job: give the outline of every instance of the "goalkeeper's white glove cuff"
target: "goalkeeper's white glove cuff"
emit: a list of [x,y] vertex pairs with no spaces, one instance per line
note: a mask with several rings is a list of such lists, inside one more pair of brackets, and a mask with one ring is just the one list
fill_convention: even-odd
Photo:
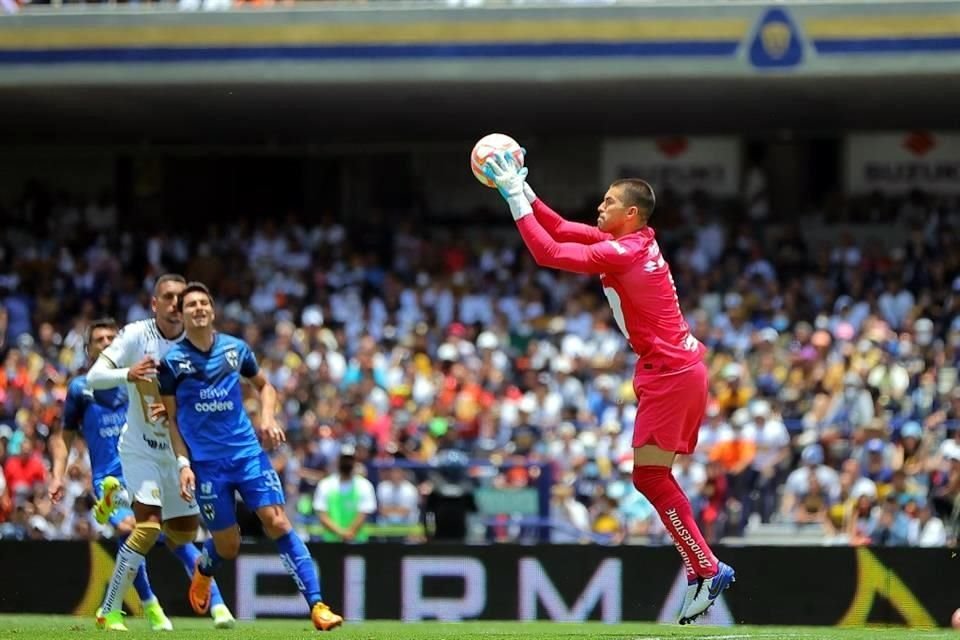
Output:
[[509,196],[506,200],[510,208],[511,213],[515,221],[518,221],[525,216],[531,214],[533,211],[530,203],[525,195],[523,193]]
[[537,198],[537,196],[530,186],[524,181],[523,187],[523,191],[524,195],[529,203],[532,204]]

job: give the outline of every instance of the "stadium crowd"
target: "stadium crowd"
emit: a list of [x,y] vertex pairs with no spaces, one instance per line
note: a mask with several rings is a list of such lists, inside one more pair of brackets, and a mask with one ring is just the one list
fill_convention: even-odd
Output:
[[[507,225],[466,233],[411,224],[346,226],[330,214],[317,222],[296,218],[139,235],[117,227],[117,209],[106,199],[84,206],[33,191],[8,210],[0,267],[0,536],[16,538],[90,538],[111,533],[93,522],[89,467],[82,443],[71,452],[67,498],[57,507],[47,498],[47,436],[59,420],[68,380],[85,366],[84,326],[95,317],[111,313],[122,323],[149,317],[151,284],[160,273],[174,271],[209,284],[217,297],[219,329],[248,340],[278,392],[290,443],[273,455],[301,527],[314,532],[326,502],[317,487],[346,460],[346,470],[378,481],[364,507],[378,523],[429,524],[436,478],[423,469],[438,460],[464,467],[467,492],[478,487],[516,488],[536,485],[536,463],[552,468],[551,539],[668,542],[652,506],[632,488],[630,434],[636,400],[631,385],[633,361],[595,279],[538,269]],[[705,196],[679,200],[666,193],[652,221],[670,262],[692,331],[710,347],[711,399],[696,453],[678,461],[675,471],[711,541],[774,522],[820,531],[828,544],[957,545],[960,516],[960,250],[956,202],[919,195],[883,203],[910,232],[890,251],[853,233],[829,245],[809,245],[800,225],[743,224]],[[398,460],[412,468],[387,470]],[[492,538],[510,538],[508,527]]]

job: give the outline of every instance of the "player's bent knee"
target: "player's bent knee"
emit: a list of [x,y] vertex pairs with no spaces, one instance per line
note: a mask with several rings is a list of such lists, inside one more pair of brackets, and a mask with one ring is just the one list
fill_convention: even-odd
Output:
[[292,529],[290,522],[282,508],[271,508],[268,510],[262,510],[259,514],[262,523],[266,534],[273,539],[284,535]]
[[634,487],[652,503],[656,505],[664,495],[668,494],[672,491],[673,485],[671,481],[671,468],[660,465],[634,466],[632,477]]
[[161,528],[160,524],[152,521],[138,522],[124,544],[129,547],[141,555],[147,555],[150,549],[156,544],[161,532]]
[[168,546],[175,548],[195,541],[196,537],[197,529],[188,530],[182,526],[174,528],[165,522],[162,529],[166,538]]
[[224,559],[229,560],[235,559],[239,554],[241,541],[239,535],[232,535],[234,536],[215,537],[214,542],[217,553]]

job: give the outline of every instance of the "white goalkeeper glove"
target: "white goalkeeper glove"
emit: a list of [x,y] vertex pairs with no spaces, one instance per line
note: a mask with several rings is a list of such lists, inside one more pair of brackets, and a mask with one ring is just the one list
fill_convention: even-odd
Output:
[[[529,203],[532,204],[537,199],[537,195],[532,189],[526,181],[523,185],[524,194]],[[523,169],[526,171],[526,168]]]
[[[521,170],[525,180],[523,186],[525,196],[530,204],[533,204],[536,199],[537,199],[537,195],[526,181],[526,177],[528,176],[528,169],[524,166]],[[521,152],[525,159],[526,152],[525,148],[521,147]]]
[[518,167],[514,156],[506,152],[499,152],[486,159],[483,166],[484,174],[494,182],[498,190],[507,203],[516,222],[526,215],[532,213],[532,208],[525,191],[525,178],[527,174],[527,169]]

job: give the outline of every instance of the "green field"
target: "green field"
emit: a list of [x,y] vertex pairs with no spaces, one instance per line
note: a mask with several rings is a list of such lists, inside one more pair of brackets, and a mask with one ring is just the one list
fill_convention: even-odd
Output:
[[[641,624],[561,623],[474,622],[464,623],[404,623],[392,621],[380,621],[349,624],[326,635],[335,638],[358,640],[498,640],[594,639],[653,640],[683,639],[748,640],[752,638],[772,640],[888,640],[908,638],[912,640],[958,640],[960,633],[947,630],[912,630],[888,628],[844,629],[817,627],[752,627],[748,626],[720,627]],[[207,620],[182,618],[173,620],[176,631],[170,636],[190,638],[222,640],[229,637],[245,640],[311,638],[317,635],[308,621],[275,621],[241,622],[233,631],[213,630]],[[100,638],[107,633],[94,629],[93,620],[66,616],[0,616],[0,639],[37,640],[70,640],[86,638]],[[157,638],[156,634],[149,631],[143,618],[132,618],[127,621],[131,634],[116,634],[126,638]]]

